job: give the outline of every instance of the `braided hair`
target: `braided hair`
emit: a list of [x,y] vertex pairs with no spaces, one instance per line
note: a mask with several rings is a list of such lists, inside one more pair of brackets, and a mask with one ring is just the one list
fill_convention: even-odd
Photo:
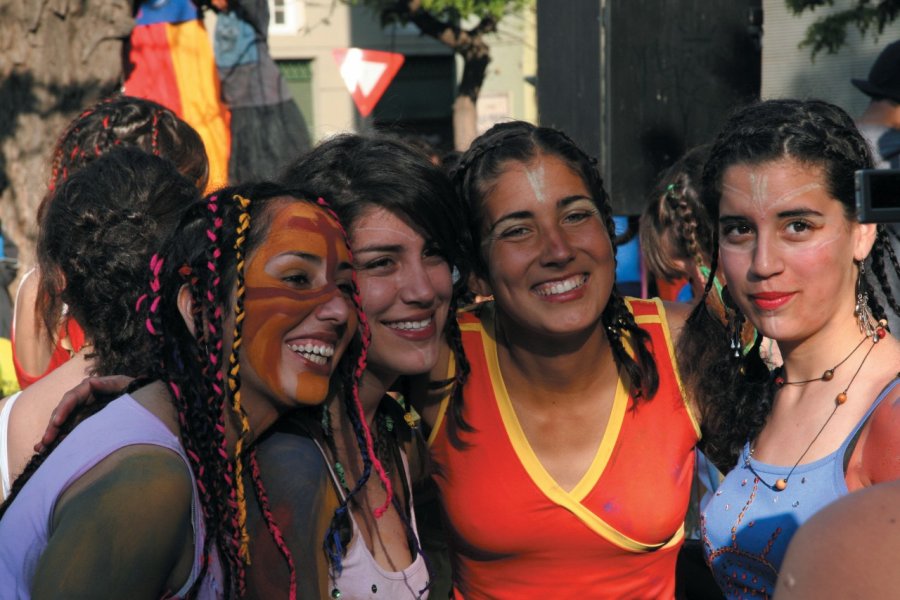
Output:
[[[854,171],[873,167],[870,149],[849,115],[839,107],[819,100],[784,100],[760,102],[737,110],[727,121],[712,144],[703,173],[702,201],[713,223],[718,222],[723,177],[728,168],[736,164],[757,165],[788,158],[822,169],[827,194],[841,203],[847,220],[856,221]],[[690,316],[678,349],[682,375],[703,413],[705,453],[722,469],[732,467],[745,440],[754,438],[764,425],[772,406],[775,388],[770,372],[758,352],[759,338],[753,349],[735,360],[727,349],[728,335],[704,302],[698,304]],[[887,231],[879,225],[870,258],[871,269],[893,310],[897,311],[896,300],[885,272],[888,263],[900,274],[895,255],[891,251]],[[884,318],[885,312],[866,277],[861,284],[868,290],[869,306],[876,319]],[[717,267],[718,237],[714,229],[711,274],[704,293],[709,294]]]
[[699,267],[708,266],[712,251],[713,237],[713,227],[700,198],[700,181],[708,147],[700,146],[691,150],[669,168],[653,191],[651,198],[641,217],[640,230],[640,245],[648,270],[656,277],[670,281],[685,277],[687,273],[674,261],[678,259],[692,262]]
[[[458,196],[465,206],[465,213],[468,220],[463,241],[468,244],[468,252],[475,275],[487,279],[488,269],[482,249],[482,233],[485,214],[484,200],[490,187],[504,171],[510,162],[529,163],[541,154],[556,156],[582,179],[605,222],[609,239],[615,240],[615,229],[611,208],[596,161],[579,148],[565,133],[552,128],[538,127],[524,121],[513,121],[496,125],[479,137],[463,155],[451,173]],[[614,288],[601,316],[616,363],[627,371],[633,396],[649,399],[655,395],[659,381],[655,360],[649,347],[650,335],[638,327],[621,294]],[[454,420],[461,429],[466,426],[462,413],[462,395],[454,398],[453,410]],[[634,358],[629,354],[623,340],[629,338],[635,353]]]
[[[205,186],[208,175],[208,162],[202,140],[194,129],[168,109],[153,101],[121,95],[117,95],[101,101],[83,112],[69,124],[56,143],[51,162],[51,172],[47,191],[38,208],[37,217],[39,228],[43,228],[57,189],[71,176],[115,148],[126,146],[139,148],[151,154],[169,159],[181,173],[201,189]],[[62,305],[59,300],[65,282],[57,276],[60,265],[38,248],[38,261],[40,276],[35,317],[40,317],[51,339],[55,339],[62,314]]]
[[[147,329],[156,337],[160,362],[155,375],[167,383],[178,415],[183,443],[196,478],[207,529],[205,551],[214,542],[222,557],[226,581],[226,597],[234,593],[243,594],[247,554],[246,513],[241,473],[245,461],[266,525],[289,566],[291,581],[291,597],[296,597],[296,569],[282,535],[272,518],[253,447],[244,455],[243,445],[250,433],[240,403],[240,371],[237,356],[241,345],[244,294],[243,262],[267,235],[275,207],[282,203],[311,197],[307,193],[264,182],[223,189],[193,207],[180,228],[151,263],[152,279],[148,295],[140,300],[140,308],[145,312]],[[340,370],[347,377],[343,383],[354,395],[358,387],[360,366],[365,364],[364,344],[355,344],[349,361],[355,368]],[[180,315],[176,300],[181,286],[186,286],[192,302],[193,335]],[[240,436],[233,459],[227,454],[225,434],[226,421],[237,422]],[[227,306],[233,306],[234,326],[231,349],[223,349]],[[228,364],[227,375],[222,372],[223,361]],[[357,313],[364,321],[357,302]]]

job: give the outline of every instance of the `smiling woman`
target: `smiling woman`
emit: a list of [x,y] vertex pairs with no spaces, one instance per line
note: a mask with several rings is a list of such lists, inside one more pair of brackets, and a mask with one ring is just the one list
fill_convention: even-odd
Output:
[[[889,246],[882,227],[857,221],[854,205],[854,171],[872,167],[869,149],[848,115],[837,107],[820,101],[772,100],[747,107],[733,114],[713,144],[704,172],[704,204],[719,228],[713,271],[721,265],[734,317],[727,337],[702,302],[691,317],[681,350],[683,370],[703,409],[707,454],[729,473],[703,513],[703,531],[708,562],[727,597],[771,597],[788,543],[801,523],[847,492],[900,477],[900,423],[895,414],[900,395],[900,342],[887,332],[884,308],[878,304],[867,272],[872,271],[895,312],[898,308],[884,271]],[[758,344],[744,353],[734,341],[729,350],[716,340],[737,340],[744,318],[778,344],[784,363],[771,373],[758,354]]]
[[[311,190],[326,199],[347,227],[360,289],[360,297],[372,335],[358,397],[345,388],[336,387],[323,410],[303,413],[283,422],[260,446],[260,463],[277,521],[290,523],[284,537],[301,567],[300,585],[303,597],[355,599],[377,597],[396,599],[429,597],[431,578],[420,544],[413,507],[412,484],[422,477],[422,458],[412,412],[404,412],[395,395],[406,388],[404,378],[429,372],[438,361],[445,337],[459,339],[453,312],[451,266],[459,264],[458,233],[462,228],[451,185],[445,174],[417,150],[390,138],[343,135],[327,140],[289,167],[282,179],[288,184]],[[276,598],[288,584],[287,571],[272,568],[273,560],[258,560],[249,570],[248,597]],[[277,559],[277,547],[267,536],[254,535],[256,554]],[[251,532],[266,526],[260,513],[250,508]],[[457,355],[457,364],[466,365],[464,357]]]
[[[295,563],[269,510],[252,443],[286,412],[324,401],[341,357],[356,332],[360,314],[352,302],[356,295],[349,250],[339,224],[327,210],[305,199],[306,194],[270,184],[255,184],[222,190],[201,202],[190,195],[160,251],[106,277],[111,287],[103,290],[125,311],[120,322],[99,322],[95,327],[112,329],[112,339],[138,353],[139,377],[125,393],[79,424],[50,453],[38,456],[14,484],[12,494],[0,511],[0,578],[16,597],[167,597],[232,598],[243,594],[250,560],[243,473],[254,490],[265,525],[258,534],[271,538],[294,583],[281,589],[296,598]],[[131,171],[100,169],[110,158],[103,158],[72,177],[57,193],[68,202],[55,202],[58,211],[82,194],[99,204],[117,195],[165,193],[172,173],[147,181],[147,166]],[[79,227],[92,231],[104,245],[98,253],[115,267],[134,239],[117,248],[111,245],[110,227],[98,228],[93,214],[87,214]],[[94,330],[90,295],[79,300],[65,297],[88,331]],[[342,371],[346,388],[354,394],[365,356],[357,354]],[[141,210],[119,216],[138,229],[125,229],[136,238],[142,231]],[[103,363],[109,349],[96,348],[104,373],[118,366]]]
[[672,341],[686,314],[685,307],[622,297],[614,288],[615,257],[611,211],[596,164],[562,132],[515,121],[492,127],[463,155],[453,177],[464,208],[475,291],[494,299],[459,315],[463,346],[472,368],[462,396],[444,400],[429,421],[436,476],[451,530],[455,598],[480,599],[581,597],[600,598],[673,598],[675,563],[681,541],[699,429],[682,394],[672,355]]

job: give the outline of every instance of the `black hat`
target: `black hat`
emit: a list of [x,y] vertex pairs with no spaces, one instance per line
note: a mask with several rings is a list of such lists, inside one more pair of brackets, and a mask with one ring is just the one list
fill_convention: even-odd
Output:
[[873,97],[890,99],[900,104],[900,40],[890,44],[881,52],[872,67],[867,80],[859,79],[852,79],[851,82],[864,93]]

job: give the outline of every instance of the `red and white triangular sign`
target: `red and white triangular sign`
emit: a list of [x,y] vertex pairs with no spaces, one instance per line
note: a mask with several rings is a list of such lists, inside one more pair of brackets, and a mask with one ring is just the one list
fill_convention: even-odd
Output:
[[339,67],[340,74],[356,105],[363,117],[368,116],[372,111],[403,64],[404,58],[403,54],[355,48],[333,49],[333,55]]

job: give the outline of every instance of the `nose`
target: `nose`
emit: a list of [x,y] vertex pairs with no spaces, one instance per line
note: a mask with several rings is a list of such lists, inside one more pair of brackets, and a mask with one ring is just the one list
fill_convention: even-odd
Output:
[[406,265],[404,271],[404,276],[400,292],[400,296],[403,301],[410,304],[414,304],[422,306],[429,306],[434,303],[436,296],[435,286],[428,268],[419,260]]
[[317,318],[322,321],[327,321],[337,325],[343,325],[347,323],[350,317],[355,311],[350,300],[338,290],[334,290],[317,308],[315,312]]
[[753,251],[752,261],[750,266],[752,275],[760,279],[764,279],[772,276],[780,272],[783,268],[783,262],[777,240],[773,240],[771,236],[761,233],[757,239],[757,243]]
[[559,226],[551,226],[553,227],[544,228],[541,233],[542,253],[541,258],[543,265],[564,265],[570,262],[574,259],[574,250],[570,240],[566,232]]

